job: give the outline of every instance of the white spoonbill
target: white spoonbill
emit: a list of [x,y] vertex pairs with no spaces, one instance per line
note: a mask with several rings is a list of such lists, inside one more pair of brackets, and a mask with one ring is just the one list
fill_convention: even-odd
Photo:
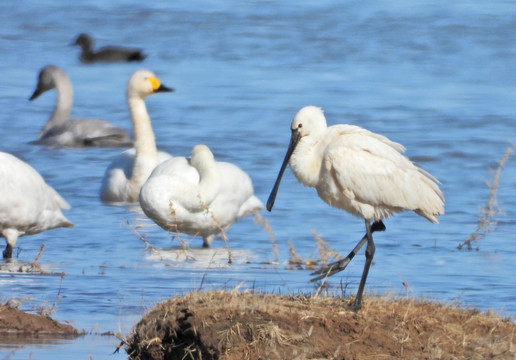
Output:
[[148,114],[144,100],[148,96],[160,92],[170,92],[175,91],[163,85],[153,72],[146,70],[138,70],[130,77],[127,87],[127,101],[132,121],[135,143],[135,147],[127,150],[114,159],[105,172],[101,187],[100,196],[103,201],[117,203],[130,203],[137,202],[140,188],[157,165],[162,162],[172,157],[169,153],[158,152],[155,141],[155,137],[152,129],[151,120]]
[[145,59],[146,55],[142,53],[141,49],[123,47],[119,46],[105,46],[95,51],[92,49],[93,45],[93,39],[88,34],[81,33],[76,39],[73,44],[81,47],[81,53],[79,56],[80,61],[86,64],[100,62],[119,62],[142,61]]
[[236,221],[250,212],[264,209],[263,203],[253,194],[253,187],[250,177],[238,167],[230,163],[215,161],[213,154],[206,145],[197,145],[193,147],[190,161],[183,157],[174,157],[157,166],[141,189],[139,198],[141,207],[146,215],[164,229],[168,231],[180,232],[195,236],[203,236],[203,247],[209,247],[213,238]]
[[372,232],[386,230],[382,220],[397,212],[411,210],[430,221],[438,223],[436,216],[444,214],[444,197],[438,186],[438,181],[430,174],[414,165],[408,158],[401,154],[405,149],[402,145],[391,141],[385,137],[357,126],[341,124],[328,127],[321,108],[313,106],[306,106],[297,113],[291,124],[291,140],[277,179],[267,203],[267,209],[271,212],[283,173],[288,162],[297,179],[306,186],[315,187],[320,198],[330,205],[344,210],[365,220],[366,234],[347,257],[313,273],[322,275],[315,277],[312,281],[323,278],[343,270],[367,240],[366,260],[359,288],[352,308],[358,310],[361,306],[361,300],[367,276],[375,251]]
[[37,171],[23,161],[8,153],[0,152],[0,235],[5,238],[7,244],[2,256],[7,259],[11,258],[13,249],[17,241],[18,237],[35,234],[48,230],[61,227],[73,227],[72,223],[62,214],[61,209],[70,209],[69,205],[53,188],[48,185]]
[[51,116],[41,131],[37,140],[31,143],[35,144],[53,146],[76,147],[88,147],[92,146],[103,147],[129,147],[133,145],[133,141],[129,136],[127,131],[112,124],[104,120],[96,119],[74,118],[70,118],[73,101],[73,91],[71,81],[65,72],[61,69],[55,66],[50,65],[42,68],[39,74],[37,86],[29,100],[31,101],[35,99],[45,92],[55,88],[57,93],[57,98],[55,107]]

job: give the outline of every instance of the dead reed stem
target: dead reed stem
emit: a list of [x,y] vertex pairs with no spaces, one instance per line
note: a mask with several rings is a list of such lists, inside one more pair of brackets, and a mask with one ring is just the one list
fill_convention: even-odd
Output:
[[135,226],[132,225],[129,221],[130,220],[125,220],[130,229],[137,235],[138,239],[144,243],[145,247],[146,248],[150,248],[148,249],[154,250],[154,249],[150,243],[146,240],[144,236],[143,236],[137,231]]
[[476,230],[472,233],[469,236],[464,242],[458,245],[458,249],[462,249],[465,245],[470,251],[472,248],[472,242],[483,239],[489,232],[493,231],[493,227],[497,224],[496,215],[502,212],[498,205],[497,198],[497,191],[499,184],[499,179],[503,168],[513,150],[513,144],[510,143],[503,157],[498,163],[498,165],[494,173],[492,183],[486,182],[490,190],[490,195],[487,203],[484,207],[480,209],[481,213],[478,220]]
[[35,257],[34,261],[30,264],[33,271],[36,270],[40,272],[41,274],[45,274],[46,272],[46,271],[42,269],[40,265],[38,263],[39,259],[41,256],[45,247],[45,244],[42,244],[39,251],[38,252]]
[[332,258],[330,259],[340,260],[342,257],[339,253],[334,250],[329,248],[327,243],[320,235],[315,232],[315,229],[312,229],[312,233],[316,241],[318,251],[319,251],[320,256],[320,260],[321,266],[325,266],[328,262],[328,259]]
[[289,246],[289,259],[288,263],[297,267],[298,268],[302,269],[302,264],[303,266],[304,261],[297,253],[290,239],[289,240],[288,242]]
[[274,260],[273,260],[276,264],[279,260],[279,252],[276,240],[275,239],[272,229],[268,223],[268,220],[263,218],[260,213],[256,212],[258,211],[253,211],[252,213],[255,219],[255,223],[260,224],[261,224],[264,230],[267,231],[269,239],[271,240],[272,245],[272,249],[274,256]]
[[58,301],[60,300],[60,296],[62,289],[62,284],[64,276],[64,273],[61,273],[60,276],[60,283],[58,291],[56,295],[55,301],[54,302],[50,310],[50,313],[54,313],[57,306]]
[[205,209],[206,213],[210,215],[220,233],[220,235],[224,241],[226,250],[227,250],[228,256],[228,263],[230,264],[233,262],[232,257],[232,253],[229,247],[229,240],[226,234],[225,228],[221,225],[220,221],[213,213],[209,207],[209,205],[205,203],[204,202],[201,198],[199,193],[198,197],[201,205],[201,207]]

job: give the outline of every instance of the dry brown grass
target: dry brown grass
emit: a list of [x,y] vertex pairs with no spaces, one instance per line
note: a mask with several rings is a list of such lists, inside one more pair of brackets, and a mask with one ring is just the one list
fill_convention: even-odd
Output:
[[299,255],[294,245],[290,239],[288,240],[289,252],[289,258],[286,267],[287,269],[310,270],[314,270],[321,266],[323,266],[329,262],[338,260],[342,258],[338,252],[328,247],[327,242],[318,234],[313,229],[312,232],[316,245],[316,250],[315,255],[309,256],[305,258]]
[[361,311],[357,313],[346,309],[349,299],[318,296],[314,297],[274,295],[232,291],[191,292],[181,297],[174,297],[159,304],[149,311],[134,328],[125,347],[131,360],[164,359],[382,359],[514,359],[516,355],[516,324],[495,314],[417,300],[380,297],[366,297]]
[[309,257],[304,259],[298,254],[295,248],[290,239],[288,240],[289,247],[289,259],[287,265],[287,269],[300,269],[298,270],[306,269],[313,270],[319,262],[317,259],[314,260]]

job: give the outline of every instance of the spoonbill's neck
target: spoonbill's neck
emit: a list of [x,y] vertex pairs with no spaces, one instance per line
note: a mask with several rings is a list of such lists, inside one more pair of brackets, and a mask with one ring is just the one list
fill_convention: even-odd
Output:
[[322,162],[322,155],[321,150],[320,137],[311,135],[309,136],[305,136],[300,139],[290,159],[289,164],[292,171],[298,180],[306,186],[314,187],[318,184],[320,171]]

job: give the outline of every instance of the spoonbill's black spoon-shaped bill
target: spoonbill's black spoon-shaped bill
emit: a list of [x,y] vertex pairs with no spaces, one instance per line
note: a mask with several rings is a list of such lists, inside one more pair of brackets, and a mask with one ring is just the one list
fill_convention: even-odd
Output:
[[316,277],[312,281],[318,280],[343,270],[363,245],[367,242],[365,264],[357,295],[351,307],[356,310],[360,309],[363,291],[375,250],[372,233],[386,230],[382,220],[397,212],[410,210],[432,222],[438,223],[436,216],[444,214],[444,197],[438,186],[439,182],[431,174],[416,166],[401,153],[406,150],[403,146],[384,137],[357,126],[340,124],[328,127],[322,110],[314,106],[305,106],[295,116],[291,125],[291,140],[284,160],[266,206],[271,212],[285,168],[289,164],[296,178],[305,185],[316,188],[319,197],[330,205],[344,210],[365,220],[366,233],[346,258],[333,263],[313,273]]

